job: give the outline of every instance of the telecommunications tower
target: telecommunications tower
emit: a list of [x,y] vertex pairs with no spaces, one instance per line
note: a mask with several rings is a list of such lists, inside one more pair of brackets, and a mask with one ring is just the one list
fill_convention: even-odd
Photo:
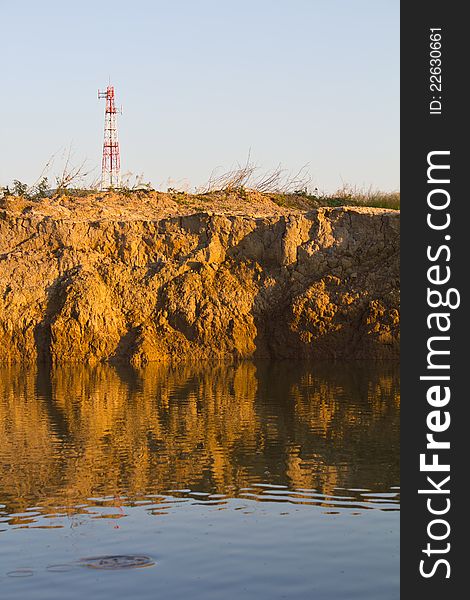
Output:
[[117,110],[115,106],[115,95],[113,86],[109,85],[105,91],[98,90],[98,99],[106,99],[105,118],[104,137],[102,161],[102,165],[101,190],[120,187],[120,154],[117,127]]

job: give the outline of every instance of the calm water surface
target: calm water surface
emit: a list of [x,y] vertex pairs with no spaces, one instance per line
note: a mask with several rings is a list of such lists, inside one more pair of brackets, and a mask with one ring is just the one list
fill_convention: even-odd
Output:
[[153,365],[141,371],[108,366],[43,369],[13,367],[0,369],[0,597],[5,600],[104,599],[257,599],[386,600],[399,598],[399,369],[392,365],[346,364],[244,363],[236,366],[218,365],[165,367]]

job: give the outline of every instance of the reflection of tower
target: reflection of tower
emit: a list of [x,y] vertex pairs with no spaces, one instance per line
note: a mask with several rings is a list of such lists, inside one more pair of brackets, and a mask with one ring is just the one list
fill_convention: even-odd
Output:
[[98,99],[106,98],[105,120],[104,137],[102,163],[102,168],[101,189],[106,189],[115,188],[120,186],[120,154],[117,129],[117,111],[115,105],[114,87],[109,85],[105,91],[98,91]]

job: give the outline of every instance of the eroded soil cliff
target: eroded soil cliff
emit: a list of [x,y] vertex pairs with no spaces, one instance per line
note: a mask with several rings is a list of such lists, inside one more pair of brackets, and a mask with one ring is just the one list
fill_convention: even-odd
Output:
[[308,212],[274,209],[267,204],[249,211],[250,217],[217,205],[217,212],[184,213],[182,205],[131,211],[121,199],[122,211],[97,198],[87,201],[88,210],[59,201],[41,204],[5,202],[0,210],[0,362],[48,360],[90,362],[118,360],[138,365],[152,361],[224,359],[251,357],[302,358],[397,358],[399,329],[399,212],[382,209],[360,208],[321,208]]

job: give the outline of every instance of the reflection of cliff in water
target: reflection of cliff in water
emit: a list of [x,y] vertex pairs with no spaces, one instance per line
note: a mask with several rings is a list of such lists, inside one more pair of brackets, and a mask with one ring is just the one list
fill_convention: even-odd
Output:
[[315,367],[300,363],[245,363],[237,365],[167,366],[152,364],[144,370],[118,369],[103,365],[95,367],[58,367],[51,371],[8,367],[0,369],[0,464],[2,468],[0,499],[12,511],[36,505],[68,505],[92,496],[119,493],[134,497],[180,488],[218,493],[236,494],[238,489],[257,482],[284,484],[291,488],[314,488],[324,494],[332,494],[335,488],[363,488],[384,491],[399,483],[399,382],[397,366],[327,364]]

